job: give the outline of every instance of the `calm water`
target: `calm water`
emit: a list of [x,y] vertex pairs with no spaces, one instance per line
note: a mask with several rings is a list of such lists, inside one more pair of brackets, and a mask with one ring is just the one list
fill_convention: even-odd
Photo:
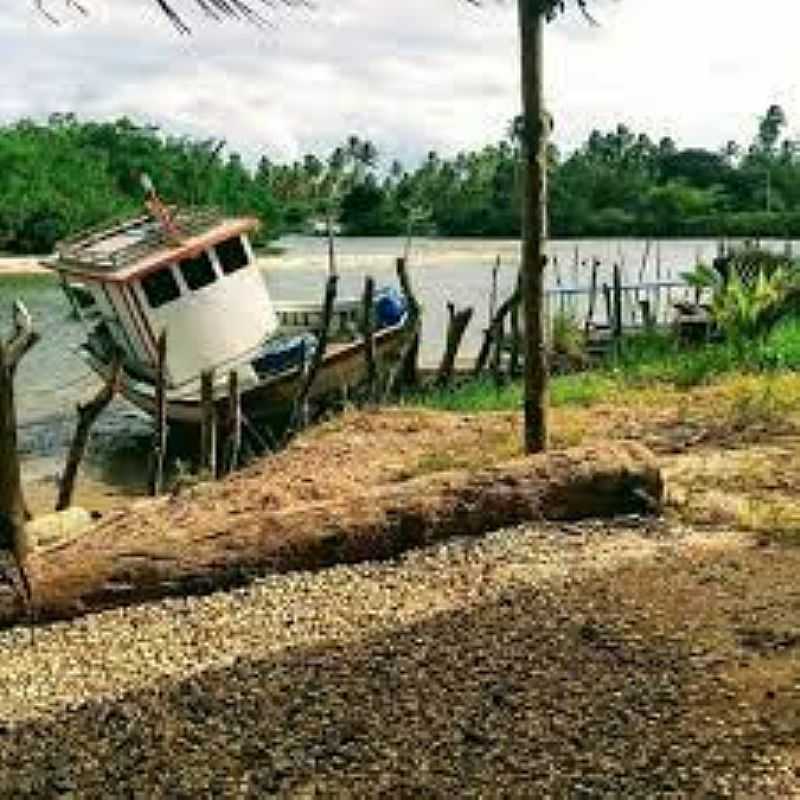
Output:
[[[12,300],[19,297],[27,306],[44,338],[21,363],[17,385],[20,442],[26,481],[52,482],[61,467],[74,425],[76,404],[96,391],[98,383],[74,351],[83,337],[80,325],[69,320],[67,307],[57,283],[47,276],[0,277],[0,324],[8,328]],[[409,271],[424,309],[422,362],[435,363],[442,351],[446,322],[446,302],[475,308],[475,318],[466,338],[462,356],[476,353],[488,317],[493,267],[499,255],[498,295],[501,301],[514,289],[519,263],[519,242],[510,241],[458,240],[420,240],[413,242]],[[590,274],[582,264],[598,257],[602,264],[599,282],[609,281],[613,262],[621,264],[625,282],[675,278],[699,259],[710,261],[717,252],[716,241],[667,242],[648,247],[644,241],[605,241],[555,242],[551,247],[553,262],[548,275],[549,286],[587,286]],[[86,479],[113,493],[137,493],[144,489],[150,425],[147,419],[122,401],[115,401],[97,424],[85,465]],[[275,299],[321,300],[327,269],[326,241],[318,238],[290,237],[280,243],[286,248],[282,256],[261,261],[267,283]],[[365,275],[371,274],[379,285],[395,284],[395,259],[404,252],[404,240],[391,238],[341,239],[337,244],[337,263],[340,274],[340,297],[360,296]]]

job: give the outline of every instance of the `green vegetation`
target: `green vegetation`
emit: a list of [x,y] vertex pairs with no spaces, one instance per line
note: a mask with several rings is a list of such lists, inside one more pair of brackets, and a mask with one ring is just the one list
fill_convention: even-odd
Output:
[[[57,238],[121,213],[141,208],[140,173],[149,172],[168,203],[215,205],[233,213],[254,212],[264,220],[264,242],[286,231],[308,230],[313,224],[335,219],[347,235],[435,234],[445,236],[519,236],[520,222],[518,124],[512,124],[504,141],[446,159],[433,151],[413,170],[397,161],[380,160],[375,144],[353,135],[327,155],[309,154],[291,164],[273,163],[265,154],[252,169],[235,153],[225,154],[223,142],[165,135],[155,127],[123,119],[112,122],[84,122],[69,114],[56,114],[43,124],[27,120],[0,127],[0,252],[25,253],[48,251]],[[718,151],[679,147],[669,137],[656,142],[619,124],[613,132],[594,131],[580,148],[566,156],[550,147],[550,226],[553,236],[800,236],[800,150],[796,141],[784,137],[787,122],[781,107],[771,106],[761,119],[752,142],[744,147],[730,141]]]
[[[778,324],[766,338],[754,341],[744,348],[739,343],[721,342],[695,347],[682,346],[672,335],[653,333],[632,337],[626,340],[620,352],[592,370],[553,377],[551,383],[551,406],[556,407],[584,407],[610,400],[626,391],[664,385],[679,389],[687,389],[711,383],[716,379],[731,374],[776,374],[787,371],[800,371],[800,319],[790,318]],[[433,408],[462,412],[518,411],[522,405],[522,385],[516,381],[498,386],[488,378],[468,382],[453,391],[437,391],[426,394],[412,401]]]

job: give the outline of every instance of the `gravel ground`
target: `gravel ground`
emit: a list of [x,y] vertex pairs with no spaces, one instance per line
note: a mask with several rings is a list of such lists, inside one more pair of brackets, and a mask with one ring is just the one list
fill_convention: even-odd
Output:
[[[797,614],[799,592],[792,590],[798,564],[735,534],[692,535],[661,522],[632,520],[611,530],[601,525],[520,528],[413,552],[401,560],[270,578],[238,591],[121,609],[46,628],[0,633],[0,797],[148,798],[256,797],[776,797],[800,797],[793,759],[800,729],[793,640],[765,623]],[[765,695],[750,673],[766,663],[779,663],[786,673]],[[763,634],[748,643],[731,636],[736,620]],[[763,577],[773,595],[748,592]],[[765,714],[777,691],[782,713]],[[753,554],[752,567],[742,568],[739,554]]]

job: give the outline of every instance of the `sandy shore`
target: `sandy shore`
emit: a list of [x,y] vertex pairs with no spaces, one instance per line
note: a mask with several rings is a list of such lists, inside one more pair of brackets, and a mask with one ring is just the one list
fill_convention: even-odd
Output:
[[0,257],[0,277],[7,275],[49,274],[48,270],[41,266],[40,261],[45,256],[36,256],[34,257]]

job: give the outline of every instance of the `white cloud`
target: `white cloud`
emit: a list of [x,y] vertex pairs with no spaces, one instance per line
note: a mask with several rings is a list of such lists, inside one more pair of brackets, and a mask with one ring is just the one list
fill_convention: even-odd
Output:
[[[218,25],[190,12],[190,0],[183,1],[195,33],[181,38],[158,13],[152,0],[83,0],[92,12],[87,19],[64,11],[60,0],[50,0],[50,9],[60,14],[64,24],[55,28],[23,2],[0,19],[0,47],[5,57],[0,81],[0,120],[72,110],[85,117],[110,117],[126,114],[161,124],[171,132],[220,137],[249,156],[265,151],[275,159],[332,147],[351,132],[370,136],[386,155],[414,159],[430,149],[451,152],[497,139],[518,109],[518,53],[515,2],[486,2],[481,10],[459,0],[404,0],[396,3],[367,0],[317,0],[315,10],[274,11],[271,26],[260,32],[237,24]],[[592,27],[575,12],[551,27],[547,35],[548,90],[559,145],[578,145],[593,127],[608,128],[621,121],[657,136],[670,134],[683,143],[717,147],[728,139],[750,140],[758,116],[772,101],[784,104],[790,119],[800,120],[797,86],[800,62],[792,41],[800,19],[796,0],[773,0],[757,15],[749,4],[719,0],[598,0],[595,6],[600,27]]]

